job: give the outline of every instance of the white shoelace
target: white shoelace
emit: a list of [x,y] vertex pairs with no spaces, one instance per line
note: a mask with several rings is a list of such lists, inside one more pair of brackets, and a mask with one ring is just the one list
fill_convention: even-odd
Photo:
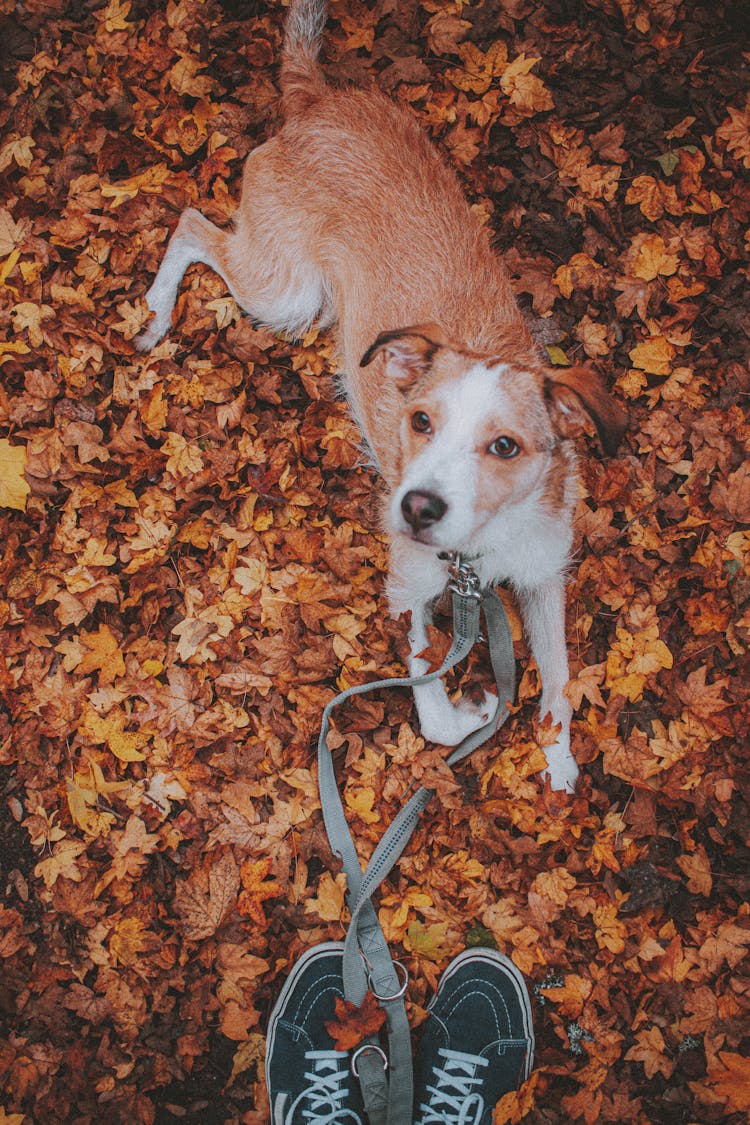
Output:
[[488,1060],[482,1057],[441,1048],[438,1053],[444,1059],[444,1065],[434,1065],[432,1074],[433,1084],[426,1086],[430,1101],[421,1103],[419,1108],[422,1115],[414,1125],[479,1125],[485,1108],[485,1101],[474,1088],[482,1083],[483,1077],[477,1070],[488,1065]]
[[288,1096],[282,1094],[277,1096],[274,1106],[274,1125],[300,1125],[304,1122],[310,1125],[342,1125],[346,1122],[356,1125],[363,1125],[362,1119],[354,1110],[345,1108],[342,1104],[348,1093],[347,1084],[351,1077],[348,1054],[334,1051],[310,1051],[305,1054],[305,1061],[312,1064],[312,1069],[304,1074],[309,1084],[287,1109]]

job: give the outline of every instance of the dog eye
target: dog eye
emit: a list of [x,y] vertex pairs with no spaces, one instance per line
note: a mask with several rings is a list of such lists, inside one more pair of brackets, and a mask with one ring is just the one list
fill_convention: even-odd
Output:
[[431,421],[429,415],[423,411],[416,411],[411,418],[411,425],[414,432],[426,434],[431,432]]
[[503,435],[495,439],[488,448],[488,452],[498,457],[505,459],[509,459],[516,456],[520,452],[520,448],[516,441],[507,435]]

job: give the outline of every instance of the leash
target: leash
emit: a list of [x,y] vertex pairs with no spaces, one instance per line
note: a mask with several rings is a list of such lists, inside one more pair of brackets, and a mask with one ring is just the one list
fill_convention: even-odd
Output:
[[489,721],[466,738],[447,758],[449,766],[460,762],[491,737],[508,716],[508,706],[515,692],[515,662],[511,632],[502,602],[493,589],[482,590],[478,578],[469,563],[456,554],[450,556],[448,591],[452,594],[453,642],[439,670],[416,677],[400,677],[357,685],[340,693],[325,707],[318,747],[319,790],[324,820],[332,852],[341,859],[347,879],[346,897],[351,919],[344,946],[343,973],[345,998],[359,1007],[370,989],[386,1012],[388,1052],[383,1050],[376,1035],[364,1040],[352,1057],[352,1069],[360,1084],[370,1125],[404,1125],[412,1120],[413,1086],[411,1041],[404,1000],[409,974],[402,962],[393,960],[372,902],[373,894],[398,861],[434,791],[421,786],[400,810],[377,845],[363,873],[343,809],[327,740],[332,712],[350,698],[387,687],[414,687],[438,679],[468,655],[479,637],[480,611],[484,615],[491,663],[497,687],[498,707]]

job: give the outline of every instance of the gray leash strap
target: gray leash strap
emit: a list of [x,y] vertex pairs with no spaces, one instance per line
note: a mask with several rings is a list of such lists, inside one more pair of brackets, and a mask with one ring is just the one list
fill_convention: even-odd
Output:
[[387,1014],[388,1056],[382,1050],[376,1037],[365,1040],[355,1053],[351,1064],[360,1084],[370,1125],[404,1125],[412,1120],[413,1084],[410,1035],[404,1000],[407,983],[407,970],[392,958],[370,898],[399,859],[434,791],[421,787],[407,801],[379,841],[363,873],[343,809],[327,739],[332,711],[351,697],[387,687],[414,687],[437,679],[467,656],[479,635],[480,603],[485,615],[490,657],[500,702],[490,721],[466,738],[447,758],[449,766],[458,763],[490,737],[506,719],[515,688],[515,664],[512,639],[503,604],[494,591],[479,592],[459,566],[453,589],[453,644],[440,668],[423,676],[388,679],[355,686],[337,695],[324,710],[318,748],[319,788],[324,821],[333,853],[341,858],[347,878],[347,900],[351,915],[342,958],[345,997],[359,1007],[370,988]]

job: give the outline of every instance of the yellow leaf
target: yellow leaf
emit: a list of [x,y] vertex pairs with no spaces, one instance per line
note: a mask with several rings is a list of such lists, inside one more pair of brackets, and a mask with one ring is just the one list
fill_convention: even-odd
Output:
[[548,90],[540,78],[529,73],[535,64],[539,61],[539,57],[527,57],[522,53],[504,70],[500,82],[501,88],[517,111],[526,116],[553,108],[553,100]]
[[107,32],[112,32],[122,30],[129,30],[132,26],[126,19],[131,7],[131,0],[111,0],[103,12],[104,20],[104,25]]
[[464,64],[463,68],[449,68],[446,72],[447,79],[456,89],[480,95],[486,93],[492,82],[493,77],[502,73],[507,64],[507,51],[503,41],[498,39],[493,43],[485,54],[473,43],[462,43],[459,47],[460,56]]
[[380,820],[380,814],[372,809],[375,799],[375,792],[370,786],[363,786],[358,788],[352,787],[347,787],[345,798],[347,807],[367,824],[376,823]]
[[169,72],[169,83],[173,90],[180,95],[186,94],[192,97],[201,98],[207,98],[213,92],[214,82],[210,77],[199,75],[198,71],[206,65],[198,60],[189,56],[182,56]]
[[25,511],[30,488],[25,479],[24,473],[27,461],[26,447],[22,445],[13,445],[5,438],[1,438],[0,443],[0,506],[17,510]]
[[141,192],[145,194],[157,194],[170,175],[169,169],[165,163],[160,163],[133,177],[121,182],[112,184],[102,184],[101,189],[102,196],[113,200],[112,206],[116,207],[133,198]]
[[66,784],[66,794],[69,811],[76,826],[87,835],[96,838],[108,835],[111,827],[116,818],[114,814],[96,808],[97,795],[95,791],[80,787],[75,780],[67,779]]
[[658,276],[671,276],[676,272],[679,260],[677,254],[670,252],[662,238],[655,234],[646,236],[641,242],[633,263],[633,272],[635,276],[647,281],[653,280]]
[[562,348],[555,345],[551,345],[546,347],[547,356],[551,364],[555,366],[570,366],[570,360]]
[[22,1125],[27,1116],[23,1113],[7,1113],[4,1107],[0,1106],[0,1125]]
[[438,961],[444,956],[447,939],[447,923],[442,922],[425,925],[417,920],[409,925],[404,938],[404,945],[406,949],[427,960]]
[[118,964],[128,966],[135,965],[138,961],[140,954],[146,950],[153,939],[153,935],[149,934],[142,920],[136,917],[126,917],[119,921],[115,926],[109,942],[109,949],[114,965]]
[[343,909],[345,897],[346,876],[342,873],[333,878],[329,872],[323,872],[319,881],[317,897],[308,900],[305,904],[305,912],[314,912],[324,921],[340,921]]
[[93,709],[89,708],[80,727],[81,733],[88,736],[94,743],[106,743],[112,752],[120,761],[127,762],[144,760],[145,756],[138,748],[148,741],[143,733],[125,731],[126,714],[118,708],[114,708],[106,718],[99,717]]
[[113,683],[115,679],[125,674],[125,663],[117,640],[108,625],[104,624],[99,627],[96,633],[82,633],[80,638],[87,651],[84,655],[79,666],[79,671],[84,675],[99,670],[99,684],[106,684]]
[[661,336],[655,336],[635,346],[629,353],[630,358],[635,368],[656,375],[668,375],[670,371],[670,365],[676,353],[675,347],[665,338]]
[[169,433],[162,445],[161,450],[168,458],[166,465],[167,471],[177,480],[195,476],[203,470],[204,464],[203,458],[197,444],[188,442],[183,436],[177,433]]

